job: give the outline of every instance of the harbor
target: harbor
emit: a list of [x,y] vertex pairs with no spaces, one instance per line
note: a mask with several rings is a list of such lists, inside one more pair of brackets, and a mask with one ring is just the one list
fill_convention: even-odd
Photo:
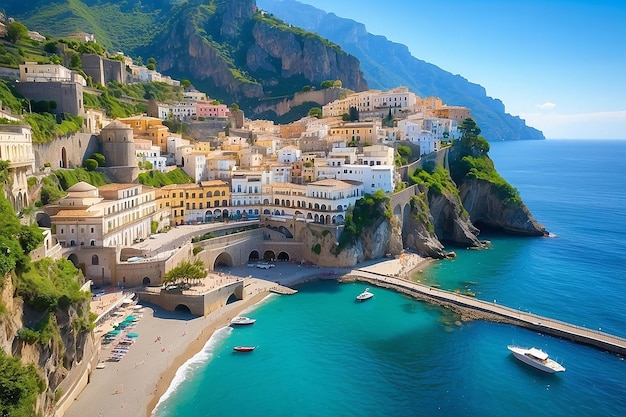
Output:
[[597,330],[590,329],[545,317],[525,312],[497,304],[496,300],[492,302],[483,301],[469,296],[436,288],[405,279],[366,269],[355,269],[345,276],[342,281],[358,281],[370,284],[374,286],[391,289],[420,300],[439,305],[453,310],[460,314],[462,320],[486,320],[494,322],[507,323],[590,346],[618,355],[626,355],[626,339]]

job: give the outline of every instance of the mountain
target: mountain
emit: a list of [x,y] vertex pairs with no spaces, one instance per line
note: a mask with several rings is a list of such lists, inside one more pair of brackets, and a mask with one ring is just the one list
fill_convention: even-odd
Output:
[[471,109],[472,115],[482,130],[482,135],[490,141],[533,139],[545,139],[542,132],[526,125],[524,120],[505,112],[505,107],[501,101],[487,96],[484,87],[471,82],[459,75],[455,75],[434,65],[413,57],[405,45],[392,42],[385,37],[368,33],[364,25],[349,19],[342,18],[294,0],[257,0],[258,7],[289,23],[320,35],[339,45],[347,52],[357,57],[370,88],[386,90],[400,85],[404,85],[421,97],[436,96],[441,98],[445,104],[464,106]]
[[162,0],[36,0],[27,7],[15,0],[8,0],[4,6],[6,14],[21,21],[30,29],[59,38],[78,31],[96,34],[96,41],[111,51],[121,50],[130,57],[156,58],[158,71],[178,79],[188,79],[198,88],[206,92],[212,97],[229,103],[236,101],[249,113],[261,99],[292,94],[302,89],[305,85],[317,85],[325,80],[341,80],[344,87],[357,91],[368,89],[357,59],[343,51],[340,47],[317,35],[292,26],[258,11],[254,0],[192,0],[186,1]]

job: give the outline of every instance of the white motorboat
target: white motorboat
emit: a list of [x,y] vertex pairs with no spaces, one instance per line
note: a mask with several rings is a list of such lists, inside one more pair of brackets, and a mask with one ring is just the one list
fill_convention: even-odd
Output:
[[239,316],[234,318],[231,320],[231,325],[250,325],[254,323],[255,323],[256,319],[254,319],[247,317],[243,316]]
[[560,364],[549,358],[548,354],[540,349],[532,347],[530,348],[526,348],[510,345],[507,347],[517,359],[535,368],[548,373],[564,372],[565,368]]
[[364,301],[369,299],[373,297],[375,295],[369,291],[369,288],[366,288],[365,291],[364,291],[355,298],[359,301]]

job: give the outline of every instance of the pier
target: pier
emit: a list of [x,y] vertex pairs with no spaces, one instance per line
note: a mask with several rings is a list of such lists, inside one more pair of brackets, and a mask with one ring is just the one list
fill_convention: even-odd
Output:
[[341,280],[345,282],[353,280],[365,282],[377,287],[388,288],[410,296],[414,298],[451,309],[460,314],[463,320],[471,320],[478,319],[510,324],[525,328],[590,346],[618,355],[626,355],[626,339],[599,331],[593,330],[510,308],[464,295],[432,287],[412,281],[356,268]]

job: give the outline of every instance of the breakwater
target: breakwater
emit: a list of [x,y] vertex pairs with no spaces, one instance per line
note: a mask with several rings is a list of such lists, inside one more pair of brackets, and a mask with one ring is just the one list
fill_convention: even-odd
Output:
[[626,355],[626,339],[603,332],[524,312],[500,305],[495,302],[482,301],[472,297],[432,287],[397,277],[359,269],[355,269],[342,278],[342,282],[359,281],[368,283],[374,286],[391,289],[416,299],[421,300],[450,309],[458,313],[463,321],[474,320],[484,320],[515,325],[546,334],[566,339],[600,349],[617,355]]

